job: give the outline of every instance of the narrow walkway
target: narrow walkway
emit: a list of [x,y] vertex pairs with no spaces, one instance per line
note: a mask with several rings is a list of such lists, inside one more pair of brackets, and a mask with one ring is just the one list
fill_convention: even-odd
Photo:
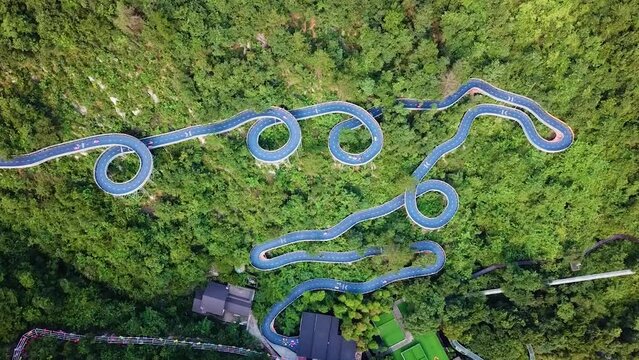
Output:
[[278,345],[272,343],[265,338],[260,331],[259,326],[255,317],[251,313],[247,326],[249,333],[256,338],[260,340],[264,347],[268,350],[272,357],[275,357],[276,359],[291,360],[297,360],[297,354],[291,350],[285,347]]
[[[456,340],[451,340],[450,342],[454,349],[463,355],[471,359],[472,360],[483,360],[480,356],[474,353],[470,350],[462,345]],[[533,348],[531,344],[526,344],[526,348],[528,352],[529,360],[535,360],[535,356]]]
[[188,347],[194,349],[215,351],[235,354],[243,356],[248,356],[260,354],[260,352],[228,345],[222,345],[203,342],[192,339],[182,339],[170,337],[166,338],[144,337],[127,337],[115,335],[104,335],[92,337],[84,335],[65,332],[58,330],[51,330],[38,328],[34,328],[23,335],[22,336],[13,352],[12,360],[18,360],[22,359],[27,345],[33,340],[45,337],[49,337],[64,341],[69,341],[77,343],[85,339],[101,343],[129,345],[179,346]]
[[[626,270],[621,270],[602,273],[592,274],[560,279],[553,280],[546,283],[549,286],[554,286],[575,283],[595,280],[602,279],[618,277],[622,276],[635,275],[635,271],[630,269],[624,269]],[[504,292],[502,288],[495,288],[481,291],[478,293],[486,296],[498,294],[502,294]]]
[[388,352],[391,353],[411,343],[414,339],[412,333],[406,330],[403,323],[403,316],[397,305],[403,302],[403,300],[399,300],[393,303],[393,314],[405,336],[405,339],[394,345],[389,348]]
[[463,355],[467,357],[472,360],[483,360],[480,356],[474,353],[470,350],[465,347],[456,340],[451,340],[450,342],[454,349]]

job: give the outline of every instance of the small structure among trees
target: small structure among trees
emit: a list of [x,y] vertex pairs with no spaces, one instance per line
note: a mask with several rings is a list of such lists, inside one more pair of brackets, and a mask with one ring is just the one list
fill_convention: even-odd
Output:
[[339,321],[336,317],[327,315],[305,312],[303,312],[300,326],[299,347],[297,355],[308,359],[329,360],[351,360],[355,359],[356,345],[355,341],[348,341],[338,334]]
[[210,282],[204,290],[197,290],[193,302],[192,311],[202,315],[210,315],[227,322],[234,322],[242,324],[247,324],[251,316],[251,308],[253,299],[255,294],[255,290],[247,288],[230,285],[225,285],[215,282]]

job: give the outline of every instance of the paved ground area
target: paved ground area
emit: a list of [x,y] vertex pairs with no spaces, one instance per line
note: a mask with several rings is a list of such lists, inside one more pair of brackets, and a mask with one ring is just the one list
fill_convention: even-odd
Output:
[[409,344],[413,341],[413,335],[404,328],[403,321],[403,316],[397,305],[403,300],[397,300],[393,305],[393,313],[403,332],[404,332],[405,338],[404,340],[394,345],[389,348],[389,354]]
[[[256,318],[251,314],[247,327],[250,334],[259,339],[262,344],[264,344],[268,351],[270,353],[284,360],[297,360],[297,354],[289,349],[282,346],[276,345],[270,342],[265,338],[261,334]],[[272,348],[275,352],[273,354]]]

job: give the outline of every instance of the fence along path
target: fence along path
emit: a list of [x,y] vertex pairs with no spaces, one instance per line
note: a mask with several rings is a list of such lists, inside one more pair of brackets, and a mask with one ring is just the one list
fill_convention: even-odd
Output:
[[63,341],[70,341],[76,343],[86,339],[90,339],[94,342],[101,343],[127,345],[179,346],[188,347],[192,349],[214,351],[228,353],[244,356],[260,355],[264,353],[248,349],[227,345],[223,345],[203,342],[191,339],[182,339],[170,337],[166,338],[146,337],[129,337],[114,335],[100,335],[95,337],[56,330],[52,330],[39,328],[35,328],[23,334],[13,352],[12,360],[17,360],[24,359],[26,346],[33,340],[45,337],[54,338]]

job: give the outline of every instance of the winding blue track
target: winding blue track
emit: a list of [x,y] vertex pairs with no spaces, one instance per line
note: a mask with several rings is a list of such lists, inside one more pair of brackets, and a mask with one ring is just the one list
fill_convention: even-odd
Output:
[[[115,196],[130,194],[141,188],[150,177],[153,167],[153,159],[150,150],[208,135],[225,133],[250,122],[255,122],[247,134],[248,149],[255,158],[265,163],[277,163],[285,160],[297,150],[301,142],[301,130],[297,121],[335,113],[350,115],[350,119],[340,122],[330,131],[328,143],[330,153],[338,162],[355,167],[370,162],[380,153],[383,143],[383,134],[375,118],[381,114],[381,109],[375,108],[368,111],[351,103],[334,101],[288,111],[280,108],[272,108],[264,112],[245,111],[221,122],[190,127],[141,139],[122,134],[109,134],[94,136],[56,145],[8,160],[0,160],[0,169],[31,167],[59,157],[103,147],[107,148],[96,161],[94,176],[96,184],[104,191]],[[500,89],[482,80],[472,79],[441,101],[429,100],[398,99],[399,104],[410,111],[443,110],[454,105],[466,95],[478,93],[515,107],[488,104],[476,105],[465,113],[454,136],[435,148],[411,174],[419,182],[416,187],[381,205],[352,214],[330,229],[293,232],[255,247],[251,252],[250,258],[253,265],[260,270],[273,270],[296,262],[350,263],[383,253],[380,248],[371,247],[361,252],[322,252],[314,256],[302,250],[270,258],[268,252],[280,247],[304,241],[327,241],[338,237],[358,223],[387,215],[403,207],[412,221],[422,228],[432,230],[445,226],[453,217],[459,207],[458,194],[449,184],[436,180],[423,180],[438,160],[463,144],[475,119],[481,116],[493,116],[513,120],[519,124],[530,143],[539,150],[551,153],[565,150],[572,144],[574,135],[567,125],[547,112],[538,104],[529,98]],[[305,292],[315,290],[328,290],[353,293],[366,293],[374,291],[392,282],[435,274],[441,270],[445,262],[445,252],[438,244],[427,241],[412,244],[412,249],[417,253],[430,252],[436,256],[435,264],[424,267],[408,267],[362,283],[344,282],[332,279],[313,279],[297,285],[286,298],[272,307],[262,323],[261,329],[265,337],[272,342],[296,350],[298,338],[281,336],[275,332],[274,322],[279,313]],[[127,182],[117,183],[108,178],[107,172],[109,165],[114,159],[128,153],[134,153],[140,158],[140,166],[136,175]],[[371,145],[363,152],[355,154],[344,151],[339,145],[339,134],[346,129],[354,129],[363,125],[371,134]],[[259,144],[259,137],[265,129],[282,123],[288,128],[289,138],[285,145],[274,151],[263,149]],[[444,210],[435,217],[427,217],[417,208],[417,198],[428,192],[439,192],[447,200]],[[521,110],[526,110],[556,134],[553,140],[546,140],[537,131],[530,117]]]
[[[348,125],[364,126],[371,133],[372,143],[364,152],[357,154],[347,153],[339,146],[339,132],[348,127],[338,124],[329,135],[329,150],[336,160],[347,165],[355,166],[367,164],[380,153],[383,142],[383,134],[381,128],[373,116],[363,108],[347,102],[333,101],[297,109],[290,112],[275,107],[263,112],[245,111],[221,122],[184,128],[179,130],[140,139],[124,134],[106,134],[84,138],[55,145],[8,160],[0,160],[0,169],[11,169],[32,167],[53,159],[77,153],[107,147],[106,151],[101,154],[96,162],[94,170],[94,179],[99,188],[113,196],[121,196],[133,193],[143,187],[150,177],[153,169],[153,160],[150,150],[155,149],[209,135],[225,133],[248,123],[254,122],[247,136],[248,149],[255,158],[266,163],[278,163],[284,161],[297,150],[301,143],[301,131],[298,121],[325,115],[338,113],[352,116]],[[107,171],[111,162],[118,157],[132,152],[138,156],[140,164],[136,175],[128,181],[120,183],[115,182],[108,177]],[[276,124],[285,124],[289,133],[289,140],[277,150],[266,150],[259,145],[259,137],[264,130]]]
[[[455,190],[445,182],[434,180],[427,180],[418,184],[415,188],[381,205],[351,214],[334,226],[324,230],[310,230],[293,232],[254,247],[250,255],[251,262],[258,270],[272,270],[291,264],[301,262],[353,263],[368,257],[382,254],[382,249],[375,247],[365,249],[361,252],[356,251],[338,252],[322,252],[314,255],[304,251],[296,251],[270,258],[267,253],[280,247],[306,241],[328,241],[338,237],[360,222],[384,216],[404,207],[410,219],[422,228],[432,230],[445,226],[453,217],[459,206],[458,196]],[[567,149],[572,143],[574,136],[571,129],[564,123],[547,112],[539,105],[529,98],[499,89],[481,80],[473,79],[460,87],[455,93],[440,101],[403,99],[397,100],[408,110],[442,110],[452,106],[468,93],[480,93],[502,102],[527,110],[555,133],[554,140],[546,140],[537,131],[530,117],[519,109],[498,105],[484,104],[473,107],[465,113],[455,135],[435,148],[414,171],[412,175],[417,181],[422,181],[439,159],[461,146],[467,137],[474,120],[481,116],[495,116],[516,121],[521,127],[530,143],[541,151],[552,153]],[[296,286],[286,298],[272,307],[261,324],[261,331],[268,340],[296,351],[299,339],[280,335],[275,331],[274,324],[276,317],[295,300],[307,291],[322,290],[355,293],[366,293],[374,291],[392,282],[436,274],[443,268],[445,261],[445,252],[438,244],[429,241],[413,243],[412,249],[417,252],[430,252],[436,256],[435,264],[425,267],[408,267],[362,283],[343,282],[335,279],[311,279]],[[447,202],[444,210],[437,216],[433,218],[423,215],[418,208],[416,199],[428,192],[440,192]],[[356,119],[350,119],[339,124],[333,130],[338,134],[342,128],[352,129],[360,126]],[[382,112],[378,109],[372,109],[371,113],[377,116]],[[330,138],[329,146],[338,143],[336,138]]]
[[[442,247],[437,243],[430,241],[421,241],[412,244],[411,249],[418,253],[431,253],[435,255],[436,259],[434,264],[424,267],[408,267],[386,274],[365,282],[348,282],[325,278],[312,279],[304,282],[298,285],[288,294],[284,300],[275,304],[269,311],[261,323],[261,332],[272,343],[286,347],[296,352],[299,344],[299,337],[289,337],[278,334],[274,327],[274,323],[277,316],[294,301],[308,291],[325,290],[347,293],[360,294],[364,294],[372,292],[391,283],[407,279],[429,276],[436,274],[442,269],[445,263],[445,253]],[[341,262],[339,259],[333,262]]]

